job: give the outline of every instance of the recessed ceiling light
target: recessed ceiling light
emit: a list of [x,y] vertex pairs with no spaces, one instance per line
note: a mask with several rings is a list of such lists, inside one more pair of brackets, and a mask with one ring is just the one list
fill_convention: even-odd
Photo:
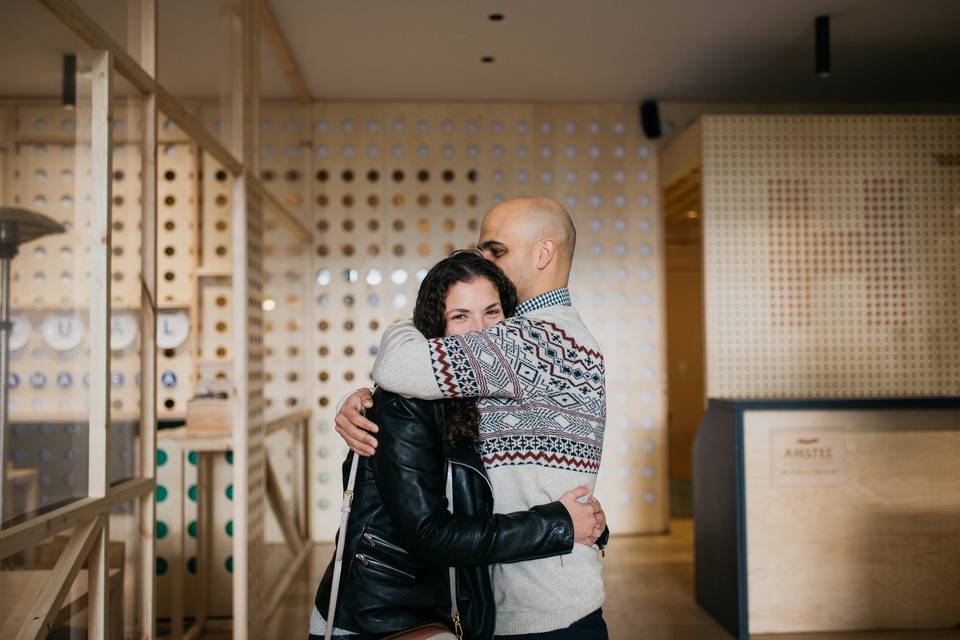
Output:
[[484,56],[481,58],[481,62],[485,64],[490,64],[494,62],[495,58],[492,56]]
[[499,22],[504,20],[504,15],[499,13],[493,13],[488,16],[488,20],[495,22]]

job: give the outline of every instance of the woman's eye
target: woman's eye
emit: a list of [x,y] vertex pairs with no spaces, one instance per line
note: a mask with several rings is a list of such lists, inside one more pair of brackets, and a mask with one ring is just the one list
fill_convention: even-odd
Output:
[[452,315],[451,320],[457,321],[462,320],[466,318],[465,314],[457,314],[453,316]]
[[500,315],[501,313],[500,309],[492,309],[487,311],[487,315],[489,315],[493,316]]

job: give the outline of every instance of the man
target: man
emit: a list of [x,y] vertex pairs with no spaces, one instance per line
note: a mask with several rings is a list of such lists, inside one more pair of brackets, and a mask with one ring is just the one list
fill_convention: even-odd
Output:
[[[601,456],[606,415],[604,360],[597,343],[571,305],[567,288],[577,235],[570,216],[559,202],[546,198],[516,198],[492,207],[482,222],[478,248],[507,274],[518,288],[518,315],[478,333],[427,340],[408,322],[397,323],[385,331],[372,375],[376,383],[400,395],[425,399],[449,397],[479,397],[481,452],[492,485],[497,512],[509,512],[556,500],[567,488],[595,482]],[[599,553],[588,547],[577,544],[570,555],[491,567],[497,607],[497,638],[607,639],[601,608],[604,596]],[[356,452],[371,456],[377,441],[366,432],[377,428],[359,414],[360,405],[369,406],[369,395],[363,394],[343,406],[336,419],[337,430]]]

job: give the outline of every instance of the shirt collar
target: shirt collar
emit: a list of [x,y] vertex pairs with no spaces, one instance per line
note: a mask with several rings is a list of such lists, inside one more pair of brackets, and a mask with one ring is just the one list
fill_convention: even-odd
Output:
[[569,290],[565,287],[556,289],[540,294],[521,303],[517,306],[516,315],[521,316],[537,310],[559,305],[566,306],[572,306]]

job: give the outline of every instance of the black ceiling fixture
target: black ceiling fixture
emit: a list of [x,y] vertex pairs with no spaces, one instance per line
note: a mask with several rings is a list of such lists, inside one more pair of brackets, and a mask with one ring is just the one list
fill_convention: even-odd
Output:
[[62,79],[62,106],[68,109],[72,109],[76,107],[76,67],[77,59],[75,54],[63,54]]
[[493,13],[488,16],[488,19],[493,22],[500,22],[504,20],[504,15],[500,13]]
[[830,43],[830,17],[825,15],[815,17],[815,71],[817,76],[821,78],[827,78],[831,76]]
[[484,56],[481,58],[481,62],[485,64],[490,64],[494,62],[495,58],[492,56]]

